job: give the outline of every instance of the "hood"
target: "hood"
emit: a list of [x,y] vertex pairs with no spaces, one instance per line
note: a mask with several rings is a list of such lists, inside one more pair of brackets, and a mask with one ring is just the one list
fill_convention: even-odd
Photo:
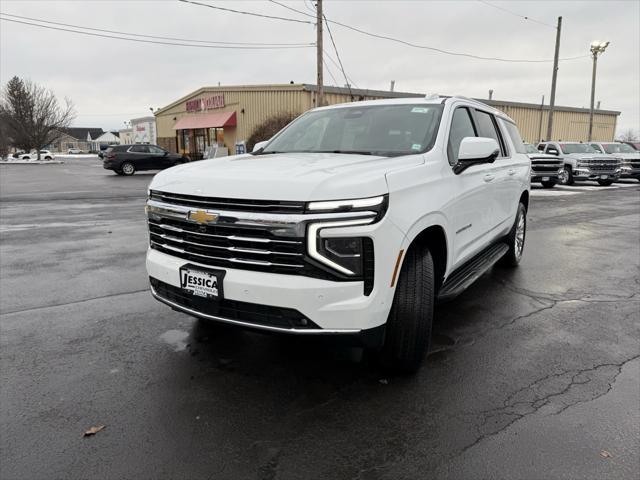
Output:
[[571,154],[562,154],[563,157],[586,160],[597,159],[603,159],[607,160],[611,159],[611,155],[602,154],[598,153],[573,153]]
[[630,152],[618,153],[612,154],[616,157],[626,160],[640,160],[640,151],[636,152]]
[[162,171],[155,176],[149,188],[174,193],[203,196],[230,198],[303,201],[357,198],[380,195],[388,192],[385,175],[390,171],[424,163],[423,157],[419,155],[396,157],[324,153],[288,153],[255,156],[249,154],[192,162]]
[[539,153],[527,153],[527,155],[531,160],[536,159],[548,159],[561,160],[561,158],[557,156],[549,154]]

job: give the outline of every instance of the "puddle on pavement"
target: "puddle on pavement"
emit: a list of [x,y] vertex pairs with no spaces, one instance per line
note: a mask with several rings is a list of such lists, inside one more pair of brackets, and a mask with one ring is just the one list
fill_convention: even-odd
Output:
[[187,340],[189,333],[185,331],[177,330],[170,330],[160,335],[159,339],[171,346],[176,352],[184,351],[187,347]]

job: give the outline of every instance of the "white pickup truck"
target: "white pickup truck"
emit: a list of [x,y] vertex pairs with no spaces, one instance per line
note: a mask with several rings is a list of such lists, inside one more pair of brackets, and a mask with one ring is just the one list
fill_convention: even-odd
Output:
[[174,309],[196,317],[254,329],[297,335],[336,335],[355,338],[377,354],[382,364],[396,371],[416,371],[429,346],[435,301],[454,298],[498,261],[511,267],[520,263],[525,241],[531,165],[515,123],[506,114],[466,97],[431,97],[370,101],[322,107],[306,112],[252,153],[186,164],[157,173],[150,185],[146,209],[150,241],[146,262],[153,296]]

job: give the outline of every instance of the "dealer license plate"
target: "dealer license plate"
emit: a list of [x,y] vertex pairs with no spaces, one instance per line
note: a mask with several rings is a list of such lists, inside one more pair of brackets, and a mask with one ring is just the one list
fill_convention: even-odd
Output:
[[180,282],[181,288],[195,296],[215,300],[221,300],[223,297],[222,283],[225,272],[211,271],[207,271],[187,266],[180,268]]
[[604,179],[603,180],[608,178],[608,175],[602,175],[601,174],[600,179]]
[[542,181],[549,181],[549,177],[542,177]]

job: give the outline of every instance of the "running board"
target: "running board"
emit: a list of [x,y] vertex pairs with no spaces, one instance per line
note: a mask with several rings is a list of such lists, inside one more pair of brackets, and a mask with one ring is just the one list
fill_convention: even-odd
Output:
[[485,273],[499,260],[503,257],[508,250],[508,246],[504,243],[496,243],[483,251],[474,257],[468,262],[454,272],[443,285],[440,290],[437,298],[439,302],[449,301],[457,296],[465,290],[481,276]]

